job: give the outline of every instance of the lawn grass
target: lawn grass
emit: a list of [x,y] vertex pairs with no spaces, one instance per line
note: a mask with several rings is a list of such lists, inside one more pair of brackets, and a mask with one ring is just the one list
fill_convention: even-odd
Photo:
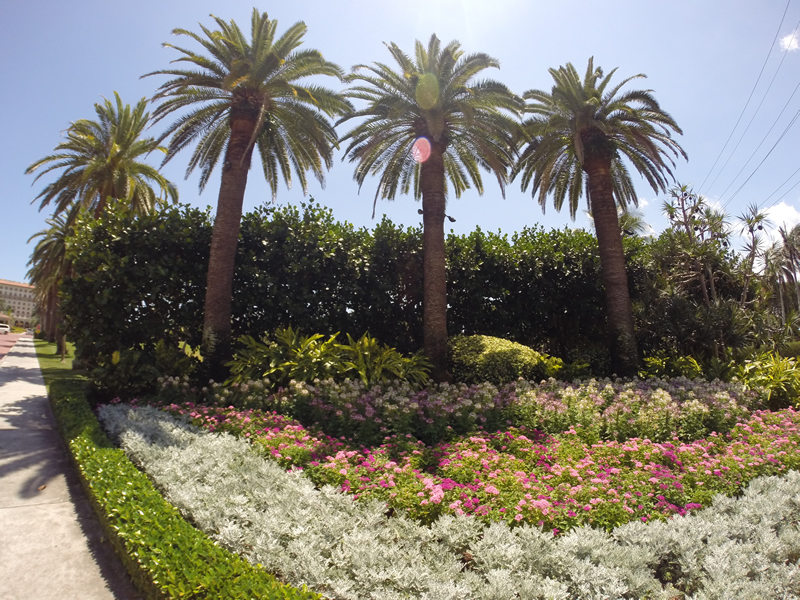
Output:
[[67,353],[64,361],[62,361],[55,342],[48,342],[38,339],[34,339],[34,344],[39,362],[40,368],[49,393],[51,384],[55,381],[64,380],[83,380],[87,377],[85,371],[77,370],[72,370],[74,355],[74,345],[67,341]]

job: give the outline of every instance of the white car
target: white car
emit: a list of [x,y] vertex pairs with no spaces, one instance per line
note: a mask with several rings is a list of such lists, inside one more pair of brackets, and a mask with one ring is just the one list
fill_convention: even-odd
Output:
[[5,324],[0,324],[0,333],[4,334],[8,334],[10,333],[10,329],[9,325]]

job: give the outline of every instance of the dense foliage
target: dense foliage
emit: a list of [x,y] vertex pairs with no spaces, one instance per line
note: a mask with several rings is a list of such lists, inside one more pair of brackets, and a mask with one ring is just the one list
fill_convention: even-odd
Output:
[[87,219],[77,224],[73,235],[68,241],[68,256],[73,265],[73,275],[62,284],[62,305],[68,337],[76,345],[76,358],[91,366],[110,362],[113,352],[131,349],[149,351],[162,339],[174,347],[181,341],[197,347],[201,341],[202,310],[204,289],[211,235],[210,219],[208,214],[193,208],[181,207],[135,218],[123,211],[107,210],[103,220]]
[[[351,334],[355,340],[367,333],[403,353],[415,353],[422,345],[421,230],[396,226],[385,219],[371,231],[333,220],[331,211],[313,202],[302,207],[261,207],[243,217],[235,276],[233,335],[256,335],[291,326],[308,334]],[[78,357],[91,366],[107,364],[114,352],[137,351],[144,364],[157,366],[153,348],[158,339],[173,349],[182,341],[195,349],[201,341],[203,285],[212,225],[207,214],[187,207],[138,218],[112,211],[101,222],[86,220],[68,242],[74,273],[61,287],[69,337],[76,342]],[[609,374],[610,360],[595,237],[583,230],[526,228],[510,237],[481,231],[447,237],[450,335],[487,335],[519,343],[574,364],[586,364],[592,374]],[[781,348],[793,336],[794,322],[787,317],[783,324],[759,279],[748,275],[723,238],[692,239],[676,224],[655,239],[630,237],[625,240],[629,278],[635,307],[639,344],[649,362],[644,372],[659,375],[691,374],[682,368],[694,360],[697,375],[727,379],[735,373],[730,361],[741,363],[755,347]],[[162,369],[163,376],[180,374]]]
[[404,356],[393,348],[381,344],[367,333],[356,341],[348,334],[346,344],[338,343],[338,333],[325,340],[321,334],[306,336],[289,327],[276,331],[272,340],[266,333],[259,342],[250,336],[242,336],[233,358],[229,363],[231,378],[227,383],[244,383],[255,380],[265,383],[268,388],[276,389],[287,386],[296,381],[308,381],[331,378],[336,380],[357,379],[368,386],[395,381],[410,382],[419,387],[429,379],[430,363],[421,353],[408,357]]
[[[290,326],[308,332],[345,332],[357,338],[366,332],[403,352],[414,352],[422,346],[421,230],[399,227],[384,219],[372,232],[334,221],[331,212],[313,203],[302,207],[261,207],[243,217],[234,283],[234,336],[249,335]],[[104,362],[116,350],[150,348],[160,338],[173,345],[182,340],[194,347],[200,345],[202,322],[202,296],[211,232],[208,214],[187,207],[138,218],[112,212],[101,222],[83,222],[69,244],[75,274],[62,285],[69,338],[75,340],[79,358],[93,364]],[[529,227],[511,238],[477,231],[467,236],[450,235],[447,242],[449,266],[449,332],[491,335],[526,344],[572,360],[588,362],[597,373],[608,367],[595,238],[581,230],[546,231]],[[633,264],[645,246],[640,240],[632,240],[629,245]],[[632,278],[637,281],[639,267],[633,266]]]

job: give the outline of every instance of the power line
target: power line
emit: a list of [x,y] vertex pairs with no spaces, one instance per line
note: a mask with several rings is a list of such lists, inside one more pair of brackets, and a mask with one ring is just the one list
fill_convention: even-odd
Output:
[[[770,128],[764,136],[756,148],[728,186],[723,192],[718,200],[721,200],[736,180],[741,174],[756,154],[778,122],[788,106],[798,89],[800,89],[800,84],[799,82]],[[731,202],[732,198],[723,203],[723,209]]]
[[[709,191],[725,169],[736,152],[758,113],[770,91],[785,59],[788,53],[788,49],[783,52],[783,55],[766,91],[746,127],[722,168],[709,186]],[[752,155],[742,167],[728,186],[723,192],[719,199],[728,191],[735,181],[744,170],[752,157]],[[800,22],[799,20],[793,32],[800,28]]]
[[774,38],[769,47],[768,52],[757,79],[752,89],[745,105],[739,117],[723,147],[707,175],[697,190],[702,190],[703,186],[713,171],[731,139],[743,116],[750,102],[763,73],[773,48],[778,37],[790,4],[791,0],[787,0],[787,4]]
[[732,201],[741,190],[759,169],[774,150],[789,130],[794,124],[800,116],[800,109],[792,119],[770,150],[752,172],[731,197],[728,202]]
[[[798,173],[800,172],[800,167],[788,177],[768,196],[762,201],[761,205],[765,204],[769,199],[773,196],[789,181]],[[800,181],[798,181],[781,196],[766,209],[764,210],[768,210],[774,206],[793,189],[798,185],[800,185]],[[760,206],[756,208],[759,210]]]

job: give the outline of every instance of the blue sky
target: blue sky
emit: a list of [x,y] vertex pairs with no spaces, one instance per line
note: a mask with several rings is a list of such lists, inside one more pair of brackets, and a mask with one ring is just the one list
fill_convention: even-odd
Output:
[[[279,21],[279,31],[302,19],[307,25],[306,47],[316,48],[347,71],[355,64],[391,60],[382,42],[394,42],[411,53],[415,39],[427,41],[434,32],[444,43],[457,38],[466,52],[484,51],[501,61],[501,69],[490,74],[519,94],[531,88],[550,88],[552,81],[546,69],[572,62],[582,74],[590,56],[607,71],[617,66],[616,80],[643,72],[649,78],[631,83],[631,88],[649,88],[685,132],[678,139],[690,157],[674,170],[678,182],[690,184],[735,217],[753,203],[769,209],[774,225],[800,223],[800,183],[799,126],[792,121],[800,114],[800,36],[793,36],[800,22],[800,0],[752,0],[647,2],[642,0],[577,1],[501,0],[412,0],[393,2],[297,0],[255,5]],[[210,13],[236,21],[248,32],[253,2],[194,0],[144,0],[137,2],[82,0],[5,2],[0,8],[0,135],[4,148],[0,168],[0,206],[4,222],[0,232],[0,278],[23,281],[32,247],[26,240],[44,227],[50,212],[30,203],[49,179],[36,182],[23,171],[33,162],[51,152],[72,120],[94,117],[93,105],[117,91],[128,104],[151,96],[163,78],[139,79],[145,73],[164,68],[179,55],[162,42],[192,43],[171,35],[173,27],[199,31],[198,22],[211,27]],[[450,226],[458,234],[475,228],[510,233],[525,226],[588,227],[582,211],[575,222],[549,205],[544,216],[537,202],[512,182],[504,200],[492,178],[485,177],[486,192],[449,199],[448,212],[458,220]],[[375,185],[368,180],[359,194],[350,163],[341,161],[339,155],[323,190],[312,178],[309,194],[332,209],[337,219],[372,228],[383,212],[396,222],[412,226],[421,222],[414,199],[402,196],[393,202],[379,201],[376,221],[371,218]],[[217,205],[218,172],[200,196],[196,176],[183,180],[189,153],[176,156],[162,172],[178,186],[182,202],[202,207]],[[636,179],[644,219],[658,231],[667,224],[659,209],[664,198]],[[249,177],[245,211],[271,199],[259,166]],[[302,190],[279,188],[278,204],[303,201]]]

